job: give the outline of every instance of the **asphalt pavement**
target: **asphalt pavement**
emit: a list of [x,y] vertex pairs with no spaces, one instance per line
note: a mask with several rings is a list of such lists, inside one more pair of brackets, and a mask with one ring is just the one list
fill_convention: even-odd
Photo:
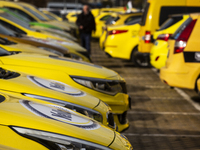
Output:
[[93,63],[101,65],[116,71],[126,80],[127,84],[127,88],[128,92],[132,99],[132,109],[128,113],[128,117],[130,124],[130,128],[122,133],[126,135],[133,146],[134,150],[200,150],[200,98],[196,92],[192,90],[184,90],[176,88],[171,88],[160,81],[159,74],[155,69],[151,68],[139,68],[135,67],[133,63],[124,60],[118,59],[110,58],[102,51],[100,49],[97,41],[93,41],[91,45],[92,45],[92,59]]

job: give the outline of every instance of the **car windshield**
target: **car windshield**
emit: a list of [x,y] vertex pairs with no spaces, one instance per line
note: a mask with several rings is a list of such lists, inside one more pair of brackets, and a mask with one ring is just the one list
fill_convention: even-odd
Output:
[[16,36],[14,32],[15,31],[9,30],[11,29],[8,29],[2,25],[0,23],[0,34],[11,36],[15,37]]
[[9,14],[4,12],[5,13],[0,13],[0,16],[13,22],[29,30],[33,30],[34,32],[34,29],[30,28],[29,24],[13,16]]
[[22,7],[31,13],[39,19],[43,21],[47,21],[45,18],[38,13],[29,8],[25,6],[22,6]]
[[4,56],[11,55],[11,53],[1,47],[0,48],[0,56]]
[[51,20],[57,20],[55,18],[48,14],[42,13],[49,18]]
[[2,8],[2,10],[11,15],[19,19],[24,21],[25,22],[30,22],[30,20],[22,15],[16,11],[15,11],[10,8]]

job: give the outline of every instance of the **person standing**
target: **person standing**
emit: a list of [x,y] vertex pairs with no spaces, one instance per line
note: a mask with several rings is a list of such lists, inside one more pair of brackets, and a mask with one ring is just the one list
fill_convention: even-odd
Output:
[[91,53],[91,45],[90,47],[91,37],[92,31],[96,31],[95,21],[94,17],[91,12],[88,5],[84,5],[83,8],[83,10],[81,14],[79,15],[78,16],[76,23],[79,29],[80,37],[82,46],[87,49],[89,56]]

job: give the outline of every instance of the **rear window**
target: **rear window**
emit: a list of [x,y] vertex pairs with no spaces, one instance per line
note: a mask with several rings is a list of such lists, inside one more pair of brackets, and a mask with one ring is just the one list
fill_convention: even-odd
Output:
[[143,27],[145,25],[148,12],[150,5],[150,3],[146,3],[145,7],[144,8],[144,12],[142,16],[141,23],[140,23]]
[[159,22],[159,26],[160,26],[168,19],[169,15],[175,14],[190,13],[196,12],[200,12],[200,7],[186,7],[178,6],[180,7],[163,6],[165,7],[161,7]]
[[103,16],[100,20],[101,21],[105,21],[110,18],[111,15],[105,15],[107,16]]
[[170,38],[171,39],[176,39],[174,40],[178,39],[178,38],[184,29],[189,25],[192,20],[192,18],[188,18],[176,31]]
[[163,23],[158,31],[160,31],[170,27],[171,26],[182,20],[184,18],[182,16],[178,16],[176,17],[172,17],[168,19]]
[[124,24],[128,24],[126,23],[136,20],[134,19],[138,19],[142,17],[140,16],[132,16],[128,18],[127,18],[124,23]]
[[[117,21],[115,21],[115,17],[111,16],[106,20],[105,24],[108,25],[113,24]],[[116,18],[117,18],[117,17],[116,16]]]
[[130,25],[139,24],[141,22],[141,18],[136,18],[138,19],[135,19],[131,21],[130,20],[127,24],[126,22],[126,25]]

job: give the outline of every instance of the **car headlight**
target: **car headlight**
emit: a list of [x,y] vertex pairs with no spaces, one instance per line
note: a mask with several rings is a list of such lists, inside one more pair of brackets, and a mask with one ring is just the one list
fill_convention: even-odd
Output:
[[99,79],[95,78],[91,78],[75,76],[71,76],[72,79],[76,82],[82,85],[92,89],[106,94],[113,95],[117,94],[118,93],[127,93],[126,91],[126,87],[125,82],[121,81],[113,80]]
[[80,113],[93,119],[97,121],[102,123],[103,122],[103,118],[101,114],[101,113],[98,112],[92,109],[82,106],[72,103],[60,100],[47,97],[46,97],[35,95],[23,93],[25,94],[22,94],[28,97],[34,98],[46,101],[62,106],[70,109]]
[[82,57],[79,56],[75,54],[71,53],[70,54],[71,58],[76,60],[83,61]]
[[59,56],[63,56],[62,57],[65,55],[60,52],[50,48],[44,47],[37,47],[39,48],[50,52],[55,54]]
[[31,139],[46,146],[46,147],[50,149],[67,150],[67,149],[72,150],[111,150],[110,148],[91,142],[76,138],[73,137],[55,133],[38,130],[26,128],[11,126],[11,130],[12,129],[17,133],[23,136]]

